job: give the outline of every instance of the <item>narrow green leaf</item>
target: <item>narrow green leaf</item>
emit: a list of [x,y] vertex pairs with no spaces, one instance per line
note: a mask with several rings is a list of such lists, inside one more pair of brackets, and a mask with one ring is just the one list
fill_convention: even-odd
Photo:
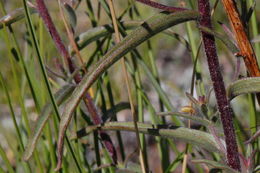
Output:
[[[62,152],[63,148],[63,141],[65,132],[72,117],[72,114],[83,96],[90,87],[99,77],[101,75],[111,66],[126,54],[145,41],[150,38],[154,35],[168,28],[181,23],[192,20],[196,20],[199,16],[198,12],[190,10],[191,11],[186,11],[174,13],[162,12],[156,15],[145,22],[126,37],[119,43],[112,48],[110,50],[102,59],[95,64],[83,78],[69,99],[66,105],[66,108],[63,113],[60,124],[59,129],[58,152]],[[58,154],[61,155],[61,153]]]
[[[38,140],[46,123],[50,116],[53,109],[52,109],[53,107],[51,103],[47,103],[49,104],[46,104],[42,110],[42,111],[37,120],[32,134],[29,139],[23,157],[24,160],[28,160],[31,157],[34,150],[36,146]],[[69,84],[64,86],[54,94],[54,96],[58,106],[61,105],[72,92],[74,90],[75,86],[71,84]]]
[[[204,148],[212,152],[219,152],[219,147],[215,140],[215,139],[211,134],[201,131],[184,127],[169,125],[158,125],[142,123],[138,123],[138,128],[140,133],[169,138],[173,138],[181,140]],[[77,138],[83,137],[96,130],[129,131],[134,132],[135,130],[134,126],[132,122],[109,122],[101,125],[91,126],[89,126],[77,132]],[[75,139],[75,136],[71,137]],[[222,141],[223,143],[224,145],[224,141]]]
[[[8,26],[24,18],[25,14],[24,16],[24,8],[19,8],[15,10],[6,15],[1,18],[0,19],[0,29],[2,29],[4,25],[7,26]],[[37,12],[37,10],[33,8],[29,8],[29,12],[32,14]]]
[[231,100],[237,96],[243,94],[253,93],[257,93],[260,92],[260,77],[247,77],[249,78],[244,78],[236,81],[231,84],[230,85],[227,90],[227,94],[229,99]]
[[181,163],[182,163],[184,154],[184,152],[183,152],[179,154],[169,166],[166,170],[165,173],[169,173],[175,171],[176,167]]
[[226,171],[224,172],[233,173],[237,173],[239,172],[222,163],[210,160],[202,159],[198,160],[192,160],[192,162],[202,164],[202,163],[205,164],[212,166],[210,167],[221,169]]
[[[170,101],[166,93],[165,93],[156,79],[152,74],[152,73],[149,68],[142,60],[138,59],[137,58],[138,65],[140,65],[142,70],[143,70],[149,79],[151,83],[152,86],[154,87],[163,103],[164,103],[165,107],[169,110],[167,111],[171,111],[175,108],[174,107]],[[178,120],[174,119],[176,120],[174,121],[179,123]]]
[[106,111],[104,115],[103,114],[102,118],[104,122],[108,120],[106,119],[113,119],[115,117],[117,113],[121,111],[126,109],[130,109],[130,103],[128,102],[121,102],[115,105],[110,109]]
[[9,173],[15,173],[14,169],[13,169],[11,164],[7,157],[6,152],[2,147],[0,144],[0,155],[2,159],[6,166]]

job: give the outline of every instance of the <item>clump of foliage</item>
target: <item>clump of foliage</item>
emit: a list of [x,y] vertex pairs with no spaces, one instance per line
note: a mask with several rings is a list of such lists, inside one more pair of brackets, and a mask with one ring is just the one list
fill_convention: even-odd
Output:
[[[18,144],[11,144],[9,139],[11,134],[6,133],[5,137],[10,147],[5,147],[16,156],[10,157],[0,142],[0,153],[3,163],[0,172],[51,172],[55,171],[74,172],[142,172],[157,171],[152,169],[152,152],[156,151],[160,161],[160,172],[213,172],[217,171],[230,172],[256,172],[260,169],[257,165],[260,159],[259,148],[260,144],[258,127],[257,108],[260,102],[260,73],[256,57],[260,55],[260,45],[257,41],[251,42],[250,37],[257,39],[257,10],[255,2],[242,0],[238,2],[231,0],[221,0],[225,11],[221,16],[227,15],[226,19],[215,24],[216,12],[221,3],[217,0],[211,5],[209,0],[181,1],[175,7],[148,0],[125,0],[125,9],[116,4],[120,2],[111,0],[85,1],[77,0],[56,0],[57,3],[40,0],[33,2],[23,0],[22,6],[8,13],[5,6],[11,3],[1,0],[1,11],[3,16],[0,20],[1,36],[4,40],[5,52],[10,61],[3,64],[10,66],[11,72],[3,68],[0,74],[0,81],[15,129],[15,138]],[[176,92],[163,89],[163,76],[158,72],[168,69],[161,69],[155,64],[160,58],[154,58],[153,40],[155,35],[174,39],[177,45],[183,44],[191,57],[193,70],[189,81],[176,75],[177,81],[186,80],[190,83],[190,92],[179,89],[185,95],[178,99],[188,100],[188,105],[182,105],[178,108],[171,100],[169,93]],[[225,86],[218,55],[224,53],[217,50],[216,41],[222,49],[227,51],[232,60],[238,63],[232,68],[235,72],[233,81],[227,81]],[[245,102],[232,104],[231,100],[238,96],[248,94],[241,99],[247,101],[246,115],[240,116],[231,107],[244,107]],[[121,110],[129,110],[132,121],[117,121]],[[147,82],[157,96],[155,106],[146,88]],[[89,19],[89,27],[80,32],[79,21]],[[24,39],[21,39],[16,23],[25,24]],[[153,16],[141,21],[144,10],[152,10]],[[158,150],[154,150],[147,140],[146,135],[152,136]],[[29,110],[25,103],[29,97],[33,102],[33,110]],[[174,31],[177,25],[185,26],[186,31],[178,33]],[[136,133],[130,146],[127,137],[132,132]],[[245,71],[240,70],[240,60],[245,61]],[[205,59],[210,75],[205,75],[208,71],[202,67]],[[20,107],[21,120],[19,122],[16,107]],[[37,114],[35,122],[31,120],[33,113]],[[186,146],[179,149],[179,140]],[[5,80],[9,75],[14,76],[11,81]],[[122,71],[123,82],[115,76],[120,76]],[[216,96],[210,100],[211,90]],[[129,153],[128,148],[134,149],[134,153]],[[85,16],[80,16],[79,12],[83,10]],[[58,16],[60,23],[55,20],[54,15]],[[107,19],[102,25],[102,16]],[[127,102],[122,101],[122,97],[127,97]],[[134,163],[132,157],[139,158]],[[60,31],[61,23],[64,32]],[[119,68],[115,64],[120,61]],[[118,88],[125,92],[118,92]],[[229,21],[231,28],[227,27]],[[248,122],[244,123],[245,118]]]

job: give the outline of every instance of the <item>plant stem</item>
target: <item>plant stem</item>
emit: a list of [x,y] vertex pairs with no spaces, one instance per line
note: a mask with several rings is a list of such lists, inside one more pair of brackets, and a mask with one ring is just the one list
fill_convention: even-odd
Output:
[[[56,46],[61,54],[65,59],[66,60],[69,67],[70,72],[73,73],[76,69],[69,54],[67,50],[62,42],[61,38],[58,33],[49,14],[45,4],[43,0],[36,0],[38,10],[46,26],[49,31]],[[94,123],[94,124],[98,124],[102,123],[102,121],[91,97],[88,93],[86,93],[84,98],[83,99],[86,106],[91,116]],[[104,132],[100,132],[101,139],[103,140],[104,144],[112,156],[114,163],[117,159],[115,149],[111,140],[109,136]],[[58,149],[58,162],[56,170],[60,169],[61,168],[62,160],[63,142],[59,141]],[[74,76],[74,80],[77,84],[80,83],[82,76],[78,73]]]
[[[238,46],[240,50],[241,51],[237,53],[237,56],[242,56],[244,60],[249,76],[255,77],[259,77],[260,76],[260,72],[258,64],[256,55],[247,35],[244,26],[244,24],[241,19],[236,4],[233,0],[222,0],[223,5],[230,21]],[[258,103],[260,106],[260,94],[257,93],[256,95],[257,97]]]
[[155,2],[148,0],[135,0],[137,1],[144,4],[152,7],[155,8],[171,12],[174,12],[188,10],[184,8],[174,7],[168,6]]
[[[218,107],[220,114],[225,137],[226,147],[227,164],[232,168],[236,170],[241,170],[240,166],[238,149],[236,141],[235,131],[233,125],[232,115],[233,113],[229,103],[226,96],[226,92],[224,84],[222,75],[220,71],[220,68],[216,49],[214,36],[213,36],[202,31],[202,35],[205,51],[207,58],[211,79],[212,80]],[[201,17],[200,16],[199,23],[200,25],[205,27],[212,28],[211,23],[210,9],[210,5],[209,0],[198,0],[198,6]]]

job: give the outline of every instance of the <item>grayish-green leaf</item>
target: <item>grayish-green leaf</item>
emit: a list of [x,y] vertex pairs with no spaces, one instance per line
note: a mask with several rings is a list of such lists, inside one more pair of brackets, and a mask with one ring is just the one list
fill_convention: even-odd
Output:
[[[219,152],[219,147],[214,138],[211,134],[198,130],[188,128],[184,127],[169,125],[157,125],[142,123],[138,123],[138,128],[140,133],[169,138],[173,138],[181,140],[204,148],[212,152]],[[79,138],[87,135],[95,130],[103,130],[124,131],[130,131],[134,132],[135,130],[133,122],[109,122],[101,125],[91,126],[89,126],[77,132],[77,138]],[[71,137],[75,139],[75,136]],[[222,141],[223,143],[224,145],[224,141]]]
[[260,92],[260,77],[247,77],[249,78],[244,78],[236,81],[234,82],[228,87],[227,92],[228,98],[231,100],[237,96],[243,94],[254,93],[256,93]]
[[[0,29],[2,29],[4,25],[8,26],[24,18],[24,10],[23,8],[19,8],[11,12],[5,16],[1,17],[0,20]],[[33,8],[29,8],[29,10],[31,13],[32,14],[37,12],[37,10]]]
[[[52,110],[53,107],[51,103],[47,104],[46,104],[42,110],[42,111],[37,120],[32,134],[29,139],[23,157],[24,160],[28,160],[31,157],[34,150],[36,146],[36,144],[40,136],[45,125],[51,114]],[[74,90],[75,86],[71,84],[69,84],[64,86],[54,94],[57,104],[57,105],[61,105],[72,92]]]
[[[92,28],[82,33],[75,39],[79,48],[79,49],[83,49],[85,47],[89,44],[103,37],[109,36],[110,34],[114,33],[114,30],[112,25],[108,24],[106,25],[101,26],[94,28]],[[188,41],[180,35],[176,33],[171,29],[166,29],[168,30],[163,31],[163,33],[170,36],[175,38],[187,47],[188,50],[190,50],[190,47]],[[123,27],[124,25],[125,30],[131,30],[136,28],[142,24],[144,22],[142,21],[124,21],[120,23]]]
[[177,116],[192,120],[197,122],[205,126],[207,126],[212,125],[211,121],[208,120],[204,118],[199,118],[203,116],[201,115],[196,114],[194,115],[186,114],[178,112],[161,112],[156,114],[160,116],[165,116],[169,115],[173,116]]
[[72,117],[72,114],[83,96],[95,81],[111,66],[126,54],[151,37],[156,34],[168,28],[181,23],[192,20],[196,20],[199,16],[199,14],[197,11],[189,10],[188,11],[178,12],[174,13],[162,12],[152,17],[137,28],[120,42],[112,48],[108,52],[102,59],[95,64],[83,78],[69,99],[66,105],[66,108],[63,113],[60,124],[59,128],[58,151],[58,155],[61,155],[63,150],[63,142],[65,132],[67,128]]
[[202,163],[205,164],[212,166],[210,167],[221,169],[228,173],[237,173],[239,172],[235,170],[229,167],[229,166],[222,163],[210,160],[202,159],[198,160],[192,160],[192,162],[202,164]]

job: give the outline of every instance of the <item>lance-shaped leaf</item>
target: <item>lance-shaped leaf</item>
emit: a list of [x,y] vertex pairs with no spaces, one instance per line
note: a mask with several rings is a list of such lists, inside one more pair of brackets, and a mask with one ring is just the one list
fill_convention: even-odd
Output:
[[[210,151],[216,152],[220,152],[219,147],[214,138],[211,134],[198,130],[188,128],[184,127],[169,125],[158,125],[142,123],[138,123],[138,129],[140,133],[169,138],[173,138],[181,140],[204,148]],[[129,131],[133,132],[135,131],[134,124],[131,122],[109,122],[101,125],[89,126],[77,132],[77,136],[76,137],[79,138],[87,135],[95,130],[103,130],[124,131]],[[224,142],[222,139],[222,143],[224,144]],[[75,136],[71,137],[75,138]]]
[[[33,132],[28,141],[25,152],[24,151],[23,158],[24,160],[28,160],[31,157],[34,150],[36,146],[38,140],[46,123],[49,118],[51,114],[52,110],[53,107],[51,103],[47,104],[46,104],[42,110],[42,111],[38,118],[34,128],[33,131]],[[72,92],[75,88],[75,86],[71,84],[64,86],[54,94],[57,104],[57,105],[61,105]]]
[[[7,26],[8,26],[24,18],[24,8],[19,8],[15,10],[4,16],[0,18],[0,29],[2,29],[4,25]],[[37,12],[37,10],[33,8],[29,8],[29,10],[31,13],[32,14]]]
[[247,78],[241,79],[234,82],[228,87],[227,92],[228,98],[231,100],[237,96],[243,94],[253,93],[257,93],[260,92],[260,77],[249,77]]
[[107,69],[121,58],[130,51],[135,48],[143,42],[150,38],[154,35],[168,28],[181,23],[192,20],[196,20],[199,16],[198,12],[191,10],[187,11],[179,12],[174,13],[162,12],[152,17],[137,28],[119,43],[112,48],[110,50],[102,59],[95,64],[83,78],[69,99],[66,105],[66,108],[63,113],[60,124],[59,129],[58,150],[58,154],[60,158],[63,151],[64,135],[67,128],[72,117],[72,114],[83,96],[90,87]]
[[192,162],[202,164],[206,164],[214,168],[220,169],[226,171],[224,172],[233,173],[237,173],[239,172],[222,163],[210,160],[202,159],[198,160],[192,160]]
[[[91,43],[98,40],[99,39],[108,36],[114,32],[112,25],[108,24],[106,25],[105,25],[90,29],[76,37],[75,41],[76,41],[78,46],[80,50],[84,48]],[[209,28],[200,26],[200,29],[208,33],[213,35],[222,42],[226,45],[233,54],[239,52],[239,51],[236,45],[229,38],[224,35]],[[190,46],[187,40],[180,35],[176,33],[170,29],[168,29],[162,32],[162,33],[170,36],[175,38],[176,39],[181,43],[186,46],[187,49],[190,50]],[[144,21],[124,21],[120,24],[127,30],[132,30],[136,28],[141,25]],[[71,47],[70,50],[72,50]]]
[[[105,37],[111,35],[113,32],[114,34],[114,29],[112,25],[111,24],[107,24],[105,25],[93,28],[90,29],[85,32],[81,33],[80,35],[75,38],[75,40],[80,50],[82,49],[91,43],[103,37]],[[190,50],[190,47],[188,41],[180,35],[174,32],[170,29],[168,29],[162,32],[163,33],[170,36],[171,36],[175,38],[187,47],[188,50]],[[119,24],[123,26],[125,30],[132,30],[143,24],[143,21],[123,21]]]

